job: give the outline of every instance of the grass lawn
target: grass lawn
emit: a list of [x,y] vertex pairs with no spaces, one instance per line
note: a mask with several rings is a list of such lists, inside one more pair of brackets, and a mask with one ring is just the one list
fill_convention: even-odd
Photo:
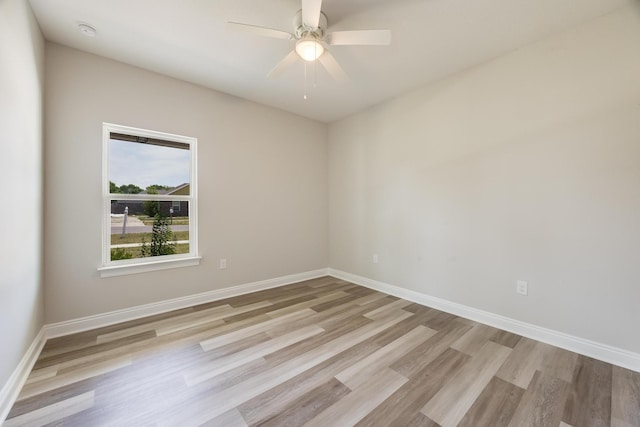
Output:
[[[189,225],[189,217],[187,216],[175,216],[174,215],[172,223],[168,218],[168,222],[171,222],[170,226],[171,225]],[[139,215],[136,217],[146,225],[148,226],[152,226],[155,218],[144,215]]]
[[[124,248],[125,252],[131,254],[133,259],[140,258],[141,258],[140,249],[140,247],[133,247],[131,248]],[[181,254],[190,252],[189,251],[189,244],[179,244],[177,245],[176,246],[176,254]]]
[[[129,233],[122,236],[119,234],[111,234],[111,244],[114,245],[136,243],[142,243],[144,238],[144,242],[150,243],[152,238],[152,233],[151,232],[147,233]],[[172,241],[173,240],[189,240],[189,231],[178,231],[172,233],[173,237]]]

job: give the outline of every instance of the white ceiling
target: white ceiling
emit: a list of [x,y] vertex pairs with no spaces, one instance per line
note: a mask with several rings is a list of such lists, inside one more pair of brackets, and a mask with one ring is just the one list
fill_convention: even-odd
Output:
[[[351,78],[347,83],[334,82],[320,66],[315,72],[310,66],[308,78],[308,100],[303,99],[305,81],[303,61],[299,61],[276,80],[267,79],[266,75],[293,47],[293,41],[266,38],[226,29],[226,21],[238,21],[292,32],[292,18],[301,5],[298,0],[29,0],[46,39],[58,43],[127,63],[324,122],[331,122],[435,80],[485,61],[556,32],[566,29],[631,3],[636,0],[324,0],[322,8],[329,21],[328,31],[360,29],[390,29],[392,33],[391,47],[356,46],[334,46],[330,50]],[[86,37],[78,29],[77,22],[87,22],[98,30],[95,38]]]

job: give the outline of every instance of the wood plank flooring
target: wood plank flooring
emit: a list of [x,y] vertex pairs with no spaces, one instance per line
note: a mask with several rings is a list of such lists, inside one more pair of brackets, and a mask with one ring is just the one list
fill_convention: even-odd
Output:
[[513,426],[587,427],[591,426],[640,427],[640,374],[330,277],[326,277],[219,301],[47,341],[4,426],[54,425],[79,426],[440,426],[490,427]]

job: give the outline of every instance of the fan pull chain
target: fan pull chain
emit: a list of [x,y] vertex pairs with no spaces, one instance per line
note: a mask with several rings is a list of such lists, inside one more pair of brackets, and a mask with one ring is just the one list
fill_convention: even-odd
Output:
[[[317,74],[316,69],[317,71],[317,67],[316,63],[319,61],[317,59],[313,61],[313,87],[316,88],[317,86],[317,77],[316,79]],[[313,55],[317,57],[317,44],[314,45],[314,50],[316,53],[316,55]]]
[[306,100],[308,99],[307,92],[307,61],[305,61],[304,64],[304,94],[303,99]]

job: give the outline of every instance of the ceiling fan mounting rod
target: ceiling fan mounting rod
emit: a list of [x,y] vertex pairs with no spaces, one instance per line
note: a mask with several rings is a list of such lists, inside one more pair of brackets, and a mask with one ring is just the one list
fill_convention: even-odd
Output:
[[308,35],[314,36],[316,39],[322,40],[325,34],[328,23],[326,15],[322,12],[320,12],[320,16],[319,23],[317,28],[310,28],[303,23],[302,16],[302,10],[299,10],[295,15],[293,19],[293,24],[294,32],[296,39],[300,39]]

